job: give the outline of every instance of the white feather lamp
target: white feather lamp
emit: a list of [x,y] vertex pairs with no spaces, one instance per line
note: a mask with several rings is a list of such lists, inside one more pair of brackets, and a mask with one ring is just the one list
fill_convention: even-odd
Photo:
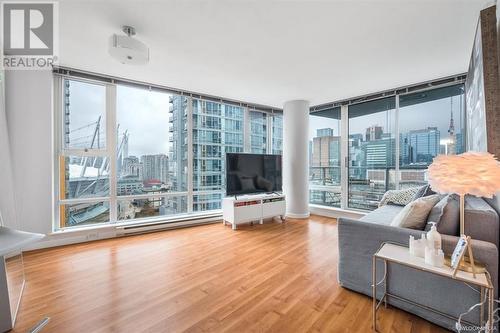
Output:
[[433,191],[442,194],[450,194],[455,193],[460,196],[460,233],[464,236],[464,198],[466,194],[470,194],[480,197],[492,198],[495,193],[500,190],[500,164],[491,153],[468,152],[458,155],[440,155],[434,158],[433,162],[428,169],[428,177],[429,183]]

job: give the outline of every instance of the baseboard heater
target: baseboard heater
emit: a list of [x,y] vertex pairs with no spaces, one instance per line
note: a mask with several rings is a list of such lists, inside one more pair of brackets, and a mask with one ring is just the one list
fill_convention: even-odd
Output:
[[146,223],[123,226],[116,227],[117,236],[123,236],[141,234],[164,230],[176,229],[220,222],[222,218],[222,213],[215,213],[217,214],[206,215],[195,217],[186,217],[164,221]]

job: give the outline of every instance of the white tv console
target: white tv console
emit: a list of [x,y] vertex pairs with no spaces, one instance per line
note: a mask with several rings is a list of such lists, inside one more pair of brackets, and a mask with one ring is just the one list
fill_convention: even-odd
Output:
[[223,224],[230,223],[233,230],[236,230],[237,225],[240,224],[257,221],[261,224],[263,223],[263,219],[279,216],[282,222],[284,221],[286,206],[285,195],[273,193],[271,194],[265,194],[245,195],[229,197],[224,198],[222,203],[223,215]]

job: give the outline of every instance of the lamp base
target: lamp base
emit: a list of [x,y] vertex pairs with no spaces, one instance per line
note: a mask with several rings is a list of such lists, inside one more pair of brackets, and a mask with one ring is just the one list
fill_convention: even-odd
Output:
[[[464,256],[459,265],[458,270],[468,272],[473,274],[472,265],[468,256]],[[483,264],[474,260],[475,271],[477,275],[478,274],[485,273],[486,271],[486,266]],[[446,266],[451,267],[451,257],[449,256],[445,256],[444,262]]]

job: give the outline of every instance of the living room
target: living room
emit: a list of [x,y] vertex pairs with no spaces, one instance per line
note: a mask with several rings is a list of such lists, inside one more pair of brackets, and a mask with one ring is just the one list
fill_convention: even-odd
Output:
[[498,290],[500,231],[500,6],[493,0],[390,1],[111,1],[60,0],[28,2],[2,1],[2,57],[0,111],[0,291],[0,332],[176,332],[193,331],[234,332],[495,332],[498,328]]

